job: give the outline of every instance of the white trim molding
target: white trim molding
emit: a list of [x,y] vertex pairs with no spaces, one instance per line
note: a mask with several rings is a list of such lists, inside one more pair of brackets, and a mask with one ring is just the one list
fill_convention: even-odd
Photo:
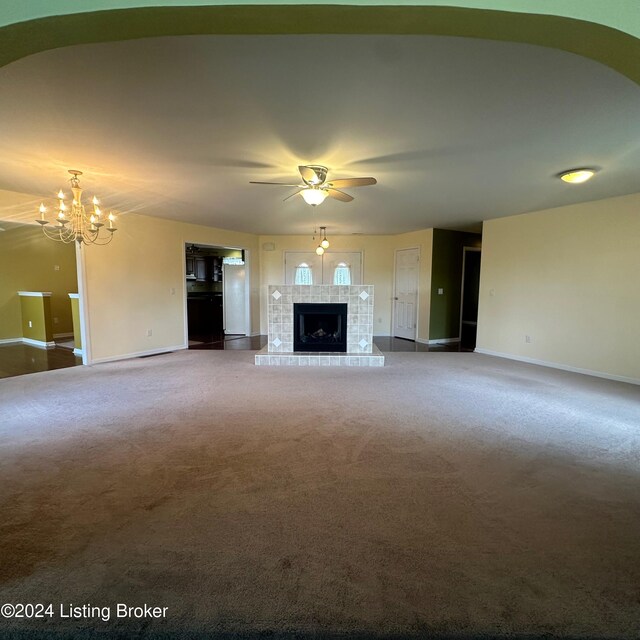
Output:
[[27,291],[17,291],[18,295],[26,297],[51,297],[53,293],[49,292],[45,292]]
[[23,339],[22,337],[18,337],[16,338],[0,339],[0,344],[21,343],[22,343]]
[[535,365],[543,366],[579,374],[592,376],[605,379],[632,384],[640,385],[640,378],[635,378],[624,376],[620,376],[592,370],[531,358],[524,356],[517,356],[510,354],[499,352],[481,348],[475,348],[476,353],[513,360]]
[[69,293],[68,295],[70,299],[79,299],[79,293]]
[[56,343],[52,341],[41,341],[23,337],[22,342],[28,345],[48,349],[56,347]]
[[54,333],[53,335],[54,339],[65,338],[69,337],[73,337],[73,332],[68,332],[64,333]]
[[74,348],[73,351],[74,355],[82,356],[83,354],[83,353],[82,349]]
[[452,338],[444,338],[438,339],[422,340],[423,343],[428,344],[442,344],[457,343],[461,341],[461,337],[456,337]]
[[103,358],[92,359],[91,365],[98,364],[129,359],[137,358],[145,356],[149,356],[177,351],[187,349],[188,345],[178,345],[158,348],[146,351],[137,352],[115,356],[110,356]]

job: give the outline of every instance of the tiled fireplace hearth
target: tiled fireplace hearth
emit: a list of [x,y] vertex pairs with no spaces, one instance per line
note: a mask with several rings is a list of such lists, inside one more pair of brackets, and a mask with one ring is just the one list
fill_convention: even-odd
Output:
[[[373,343],[373,285],[270,285],[268,292],[268,344],[255,355],[255,365],[330,366],[384,366],[384,357]],[[294,351],[294,304],[347,304],[346,352],[318,351]]]

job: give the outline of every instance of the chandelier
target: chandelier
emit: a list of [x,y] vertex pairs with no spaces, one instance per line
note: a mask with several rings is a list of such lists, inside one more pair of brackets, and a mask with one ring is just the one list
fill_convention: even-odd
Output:
[[35,221],[41,225],[45,236],[51,239],[65,243],[74,242],[101,245],[108,244],[113,238],[113,234],[117,229],[114,224],[116,218],[112,212],[107,215],[108,227],[104,223],[98,200],[95,196],[92,201],[93,211],[88,215],[82,202],[82,189],[79,184],[79,177],[83,173],[78,170],[67,170],[72,176],[70,181],[73,198],[70,208],[65,202],[65,194],[60,190],[57,196],[58,200],[57,213],[52,223],[45,218],[46,208],[43,202],[39,207],[40,219]]

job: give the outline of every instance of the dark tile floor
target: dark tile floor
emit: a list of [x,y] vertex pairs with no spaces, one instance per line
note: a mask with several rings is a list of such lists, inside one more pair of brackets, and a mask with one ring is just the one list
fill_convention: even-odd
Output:
[[[438,344],[427,345],[410,340],[385,336],[375,336],[374,342],[382,352],[414,352],[443,351],[456,352],[465,350],[460,348],[460,343]],[[230,349],[249,350],[259,350],[267,344],[267,335],[249,337],[241,336],[219,336],[211,337],[204,342],[189,345],[189,349],[203,349],[226,350]]]
[[410,340],[401,338],[385,336],[374,336],[374,342],[382,352],[453,352],[466,351],[466,349],[461,348],[460,343],[425,344]]
[[267,335],[250,336],[252,337],[233,335],[228,336],[214,336],[203,339],[207,341],[193,343],[190,339],[189,349],[202,350],[259,350],[267,344]]
[[[43,349],[19,343],[0,345],[0,378],[4,378],[38,372],[70,367],[82,364],[82,359],[74,354],[70,349],[58,347],[51,349]],[[190,344],[188,349],[201,350],[259,350],[267,344],[267,335],[251,336],[216,336],[202,337],[207,341]],[[374,342],[382,352],[413,352],[446,351],[452,352],[463,351],[459,343],[428,345],[405,339],[379,336],[374,338]]]
[[71,349],[57,347],[50,349],[45,349],[31,346],[21,343],[0,344],[0,378],[12,377],[25,374],[70,367],[82,364],[82,358],[73,354]]

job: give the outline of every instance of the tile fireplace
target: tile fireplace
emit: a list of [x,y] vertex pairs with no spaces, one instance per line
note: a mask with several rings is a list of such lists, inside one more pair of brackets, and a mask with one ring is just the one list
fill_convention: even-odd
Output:
[[[268,345],[255,355],[256,365],[341,366],[384,366],[384,357],[373,343],[373,308],[374,296],[373,285],[270,285],[268,289]],[[300,312],[294,322],[296,308]]]

